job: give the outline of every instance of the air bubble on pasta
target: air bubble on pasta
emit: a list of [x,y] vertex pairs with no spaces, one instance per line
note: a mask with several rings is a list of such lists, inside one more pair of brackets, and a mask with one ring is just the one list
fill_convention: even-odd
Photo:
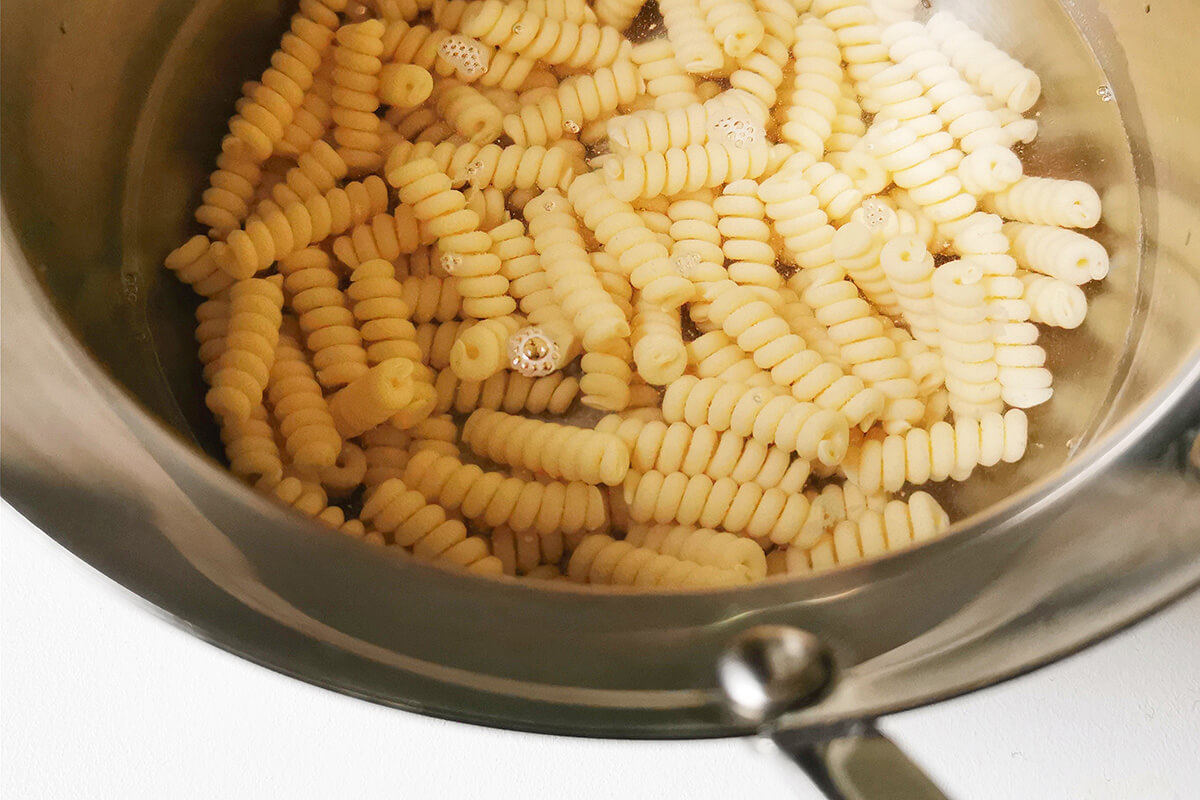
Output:
[[510,367],[520,374],[529,377],[541,377],[551,374],[560,368],[563,354],[557,342],[541,328],[534,326],[528,326],[520,329],[510,335],[506,343],[506,353]]
[[438,48],[439,56],[449,62],[461,78],[468,81],[478,77],[487,71],[491,53],[478,41],[462,34],[455,34],[442,41]]

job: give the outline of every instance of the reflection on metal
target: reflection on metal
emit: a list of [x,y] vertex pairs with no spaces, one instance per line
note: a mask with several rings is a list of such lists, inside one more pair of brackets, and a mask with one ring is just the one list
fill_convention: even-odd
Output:
[[761,625],[743,631],[722,654],[718,662],[718,677],[732,710],[743,719],[761,725],[788,711],[808,704],[827,688],[833,676],[832,656],[824,643],[813,634],[792,627],[779,625]]

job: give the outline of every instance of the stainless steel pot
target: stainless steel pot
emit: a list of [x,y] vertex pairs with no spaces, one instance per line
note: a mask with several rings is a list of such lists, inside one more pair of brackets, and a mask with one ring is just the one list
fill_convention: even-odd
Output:
[[860,748],[816,744],[860,731],[874,717],[986,686],[1059,658],[1140,618],[1200,583],[1200,491],[1186,464],[1200,407],[1200,162],[1194,139],[1200,105],[1188,88],[1200,7],[1186,0],[1133,4],[1116,0],[932,1],[977,24],[1042,74],[1046,87],[1039,143],[1027,154],[1036,172],[1083,175],[1099,186],[1107,206],[1102,238],[1113,254],[1113,276],[1093,294],[1089,320],[1079,332],[1046,335],[1058,385],[1055,400],[1032,416],[1039,443],[1024,463],[982,475],[954,497],[961,520],[945,539],[886,559],[809,579],[775,582],[746,590],[649,595],[544,588],[468,578],[381,553],[302,521],[238,484],[217,462],[190,339],[194,298],[159,267],[164,254],[183,237],[239,84],[256,73],[276,41],[288,9],[264,0],[149,0],[103,3],[13,0],[3,6],[3,490],[7,499],[62,544],[202,637],[258,663],[338,691],[426,714],[517,729],[591,736],[690,737],[750,734],[761,725],[815,769],[825,759],[839,762],[828,781],[846,783]]

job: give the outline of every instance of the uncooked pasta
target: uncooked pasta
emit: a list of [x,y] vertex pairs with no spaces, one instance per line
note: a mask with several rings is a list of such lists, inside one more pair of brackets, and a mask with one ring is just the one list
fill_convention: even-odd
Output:
[[1042,326],[1074,330],[1086,321],[1089,287],[1115,267],[1091,231],[1102,223],[1101,193],[1075,175],[1030,175],[1020,147],[1036,138],[1043,87],[1037,74],[950,13],[909,0],[528,0],[302,0],[265,72],[245,84],[194,216],[201,229],[166,257],[164,266],[202,298],[194,314],[200,369],[231,473],[335,534],[476,574],[633,590],[730,588],[784,576],[809,576],[923,544],[951,528],[941,485],[1022,460],[1038,419],[1025,411],[1053,399],[1053,355],[1038,342]]

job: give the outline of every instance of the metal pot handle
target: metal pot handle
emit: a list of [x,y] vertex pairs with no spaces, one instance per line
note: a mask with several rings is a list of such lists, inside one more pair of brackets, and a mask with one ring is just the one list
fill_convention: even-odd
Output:
[[732,713],[759,726],[760,735],[755,741],[757,748],[792,769],[799,769],[830,800],[948,800],[946,796],[905,754],[875,726],[874,721],[855,722],[828,729],[794,729],[778,724],[784,713],[814,703],[826,693],[835,679],[833,656],[823,642],[811,633],[787,626],[765,625],[749,628],[735,639],[718,661],[718,675]]

